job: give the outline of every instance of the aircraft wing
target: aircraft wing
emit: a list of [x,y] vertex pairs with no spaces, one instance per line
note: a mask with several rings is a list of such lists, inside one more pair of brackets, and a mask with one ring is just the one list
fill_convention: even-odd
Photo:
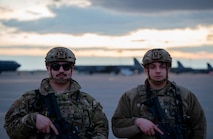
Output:
[[74,68],[77,72],[82,73],[86,73],[90,74],[97,73],[111,73],[118,74],[125,71],[126,74],[128,70],[128,75],[130,72],[135,73],[137,71],[138,73],[142,73],[143,69],[141,65],[137,60],[136,58],[132,59],[134,60],[134,65],[76,65]]

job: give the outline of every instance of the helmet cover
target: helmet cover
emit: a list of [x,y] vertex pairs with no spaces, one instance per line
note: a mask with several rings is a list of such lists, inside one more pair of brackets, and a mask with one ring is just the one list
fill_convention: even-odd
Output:
[[50,49],[45,58],[45,63],[56,62],[70,62],[74,64],[75,64],[75,60],[76,60],[75,56],[73,52],[67,48],[63,47],[54,47],[56,48],[52,48],[51,51]]
[[172,59],[170,55],[167,51],[163,49],[158,48],[156,49],[152,49],[146,52],[143,58],[142,62],[143,66],[144,66],[151,63],[156,62],[161,62],[168,63],[169,65],[169,67],[171,67],[172,61]]

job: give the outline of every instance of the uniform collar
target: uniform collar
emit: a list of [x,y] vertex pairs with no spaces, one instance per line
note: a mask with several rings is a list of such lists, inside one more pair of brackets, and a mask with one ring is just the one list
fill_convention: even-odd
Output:
[[[42,95],[47,95],[49,93],[55,93],[51,86],[50,85],[50,79],[48,78],[46,78],[41,81],[40,89],[39,89]],[[69,88],[63,93],[72,93],[77,91],[81,89],[81,87],[78,82],[72,79],[71,79]]]
[[165,95],[169,96],[173,96],[173,92],[174,92],[171,86],[171,82],[169,81],[168,81],[166,86],[164,88],[156,90],[157,89],[152,89],[150,90],[154,96],[161,96]]

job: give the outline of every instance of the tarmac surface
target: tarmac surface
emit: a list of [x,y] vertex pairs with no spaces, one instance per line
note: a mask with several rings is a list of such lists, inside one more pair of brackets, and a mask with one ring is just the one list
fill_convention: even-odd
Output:
[[[108,74],[96,74],[92,75],[78,74],[74,74],[72,78],[78,81],[82,88],[81,90],[86,92],[90,94],[94,97],[99,101],[100,101],[109,120],[110,130],[109,139],[117,139],[113,135],[111,129],[111,118],[120,97],[125,91],[139,84],[143,84],[146,77],[144,74],[135,75],[131,76],[127,76]],[[40,86],[40,82],[43,78],[47,77],[47,72],[38,71],[36,72],[12,72],[4,73],[0,74],[0,103],[1,101],[0,108],[0,139],[10,139],[7,135],[3,126],[4,124],[4,118],[5,114],[13,101],[19,97],[25,92],[29,90],[36,89]],[[213,76],[206,74],[179,74],[181,75],[170,74],[169,80],[177,82],[176,83],[185,87],[192,91],[196,95],[202,106],[206,114],[207,122],[207,139],[213,139],[213,118],[212,120],[213,114]]]

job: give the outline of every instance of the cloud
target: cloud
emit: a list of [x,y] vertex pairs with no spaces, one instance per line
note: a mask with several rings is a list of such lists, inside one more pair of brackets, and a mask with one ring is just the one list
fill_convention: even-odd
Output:
[[91,0],[92,4],[95,6],[103,7],[104,8],[118,12],[127,12],[138,13],[140,14],[144,12],[147,13],[153,13],[177,11],[193,11],[208,10],[212,10],[213,8],[213,1],[211,0],[203,0],[205,1],[199,0],[192,0],[194,1],[186,0],[188,1],[182,0],[115,0]]
[[79,56],[106,56],[133,57],[131,56],[141,57],[147,49],[161,47],[169,50],[176,59],[186,58],[189,59],[198,59],[213,60],[213,0],[196,0],[190,1],[186,0],[69,0],[12,0],[0,1],[0,54],[1,55],[44,55],[51,48],[57,46],[64,46],[72,49]]
[[102,35],[95,33],[87,33],[80,35],[75,35],[67,33],[42,33],[44,34],[33,32],[23,32],[2,25],[1,28],[5,31],[0,32],[1,37],[0,38],[1,46],[43,46],[55,46],[60,45],[70,47],[87,47],[87,48],[91,47],[95,47],[124,48],[138,48],[145,47],[143,48],[150,47],[172,47],[176,46],[180,47],[184,46],[204,46],[213,44],[213,40],[209,39],[212,33],[213,26],[198,26],[195,28],[189,28],[167,29],[141,29],[132,31],[127,33],[128,34],[114,36],[108,35]]
[[77,7],[61,6],[60,8],[54,7],[48,9],[56,16],[53,18],[42,18],[35,21],[19,21],[14,19],[1,22],[6,26],[12,27],[16,27],[20,31],[35,32],[42,33],[67,33],[74,34],[78,35],[88,33],[93,33],[109,35],[122,35],[127,33],[133,30],[137,30],[143,28],[156,28],[160,29],[171,28],[169,29],[178,28],[184,28],[189,26],[208,25],[213,23],[213,12],[208,11],[189,13],[170,14],[164,15],[158,15],[158,14],[150,16],[142,15],[117,14],[105,11],[99,8],[92,7],[82,8]]
[[12,0],[10,1],[1,1],[0,6],[1,15],[0,18],[2,20],[9,20],[14,19],[20,21],[36,20],[41,18],[54,17],[54,13],[53,13],[47,8],[48,2],[49,1],[43,1],[45,2],[41,3],[37,0],[33,1],[27,1],[23,0],[17,1]]
[[179,51],[189,53],[194,53],[192,54],[203,52],[207,53],[212,54],[213,50],[213,49],[212,45],[208,46],[204,46],[206,47],[200,46],[196,46],[186,47],[182,46],[184,47],[176,47],[166,48],[170,51]]
[[0,11],[1,13],[0,20],[10,20],[14,19],[19,21],[23,21],[36,20],[43,18],[52,18],[56,15],[51,11],[50,7],[54,7],[59,8],[64,5],[69,6],[86,7],[90,5],[91,3],[87,0],[74,0],[70,1],[64,0],[32,0],[34,1],[26,0],[21,0],[17,1],[15,0],[12,0],[8,1],[0,1]]
[[[186,1],[182,2],[175,0],[164,0],[160,1],[146,0],[85,0],[76,0],[70,1],[62,0],[50,1],[46,0],[42,1],[38,0],[32,1],[27,1],[21,0],[17,4],[15,0],[1,5],[0,8],[1,13],[0,20],[3,25],[10,27],[15,27],[18,31],[29,32],[35,32],[43,34],[46,33],[66,33],[80,35],[87,33],[92,33],[108,35],[113,35],[113,36],[126,34],[134,30],[138,30],[142,28],[171,29],[178,28],[195,27],[199,25],[211,25],[213,22],[213,8],[211,0],[202,1],[198,0],[193,1],[193,4]],[[186,9],[194,12],[173,12]],[[147,15],[146,11],[151,11],[147,13],[152,13],[151,15]],[[162,12],[165,14],[158,14]],[[109,12],[113,10],[115,12]]]

